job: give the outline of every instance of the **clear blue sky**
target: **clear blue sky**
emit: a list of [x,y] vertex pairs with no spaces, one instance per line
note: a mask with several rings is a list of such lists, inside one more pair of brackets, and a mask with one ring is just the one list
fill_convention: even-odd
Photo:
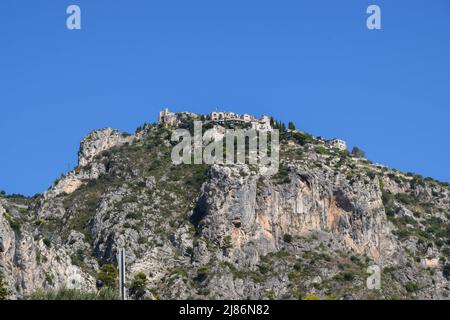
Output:
[[[126,0],[1,0],[0,5],[0,188],[10,193],[32,194],[44,191],[60,174],[76,164],[79,142],[90,130],[109,126],[131,132],[142,123],[155,121],[159,110],[164,106],[177,111],[209,112],[217,107],[232,111],[272,115],[282,120],[296,122],[299,129],[330,138],[339,137],[364,149],[371,160],[406,171],[411,171],[450,182],[450,0],[341,0],[274,1],[252,0]],[[366,27],[366,9],[369,4],[378,4],[382,10],[382,31],[369,31]],[[80,5],[82,12],[82,31],[66,30],[66,7],[71,4]]]

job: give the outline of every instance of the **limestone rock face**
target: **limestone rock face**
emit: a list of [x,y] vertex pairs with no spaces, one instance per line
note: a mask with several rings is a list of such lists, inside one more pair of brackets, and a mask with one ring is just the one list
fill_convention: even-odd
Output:
[[44,199],[53,198],[62,194],[71,194],[83,185],[92,180],[98,179],[105,171],[105,165],[102,163],[93,163],[83,167],[78,167],[77,169],[70,172],[66,175],[57,180],[53,186],[44,194]]
[[84,290],[92,290],[94,287],[94,279],[89,275],[85,273],[78,267],[74,266],[64,247],[60,246],[53,246],[49,247],[42,239],[36,239],[26,230],[23,227],[20,232],[15,231],[11,228],[10,223],[6,217],[8,213],[0,202],[0,272],[4,276],[9,289],[11,299],[19,299],[28,297],[37,290],[42,289],[48,289],[69,288]]
[[116,146],[132,141],[133,137],[125,134],[119,131],[109,128],[105,128],[105,129],[93,131],[81,141],[78,157],[79,166],[86,166],[95,156],[104,151]]
[[227,237],[231,235],[231,244],[238,249],[251,243],[255,244],[255,249],[262,255],[281,249],[284,235],[300,236],[313,230],[329,232],[347,248],[361,254],[366,253],[375,260],[386,258],[393,253],[391,249],[394,245],[388,234],[387,222],[381,197],[378,181],[374,181],[367,185],[363,184],[355,188],[344,184],[336,184],[329,181],[319,174],[309,173],[293,166],[289,184],[278,185],[256,174],[247,173],[242,178],[242,171],[247,168],[214,166],[211,170],[211,179],[205,186],[194,215],[194,220],[197,221],[200,234],[212,242],[224,242]]
[[92,163],[93,159],[102,152],[123,144],[132,142],[135,137],[110,128],[105,128],[105,129],[93,131],[81,141],[78,156],[78,162],[79,164],[77,169],[68,173],[66,176],[61,177],[45,194],[45,198],[55,197],[63,193],[66,194],[70,194],[76,190],[85,183],[90,180],[97,179],[105,170],[104,164],[100,163]]

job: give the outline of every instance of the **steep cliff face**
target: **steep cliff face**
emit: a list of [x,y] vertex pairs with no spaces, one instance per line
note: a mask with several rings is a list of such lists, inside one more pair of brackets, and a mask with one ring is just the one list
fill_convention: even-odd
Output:
[[71,260],[64,248],[58,245],[52,245],[49,240],[37,236],[33,236],[31,231],[26,225],[25,221],[20,221],[14,217],[17,213],[17,204],[11,203],[0,199],[0,273],[5,277],[5,281],[8,285],[11,294],[11,298],[22,298],[28,296],[39,289],[53,289],[61,287],[85,290],[89,290],[94,288],[94,279],[72,264]]
[[[143,271],[150,280],[145,297],[151,299],[221,298],[234,299],[260,298],[289,299],[314,295],[323,298],[351,299],[370,298],[447,298],[450,292],[446,269],[450,258],[450,198],[448,185],[409,174],[405,174],[325,146],[320,141],[297,132],[287,132],[282,135],[280,172],[272,177],[261,176],[256,167],[247,165],[173,165],[170,158],[172,146],[170,129],[147,125],[132,136],[108,129],[91,133],[81,144],[78,167],[55,183],[43,196],[31,199],[8,197],[0,198],[0,271],[5,277],[13,298],[25,298],[35,290],[68,287],[95,290],[95,278],[102,263],[115,263],[117,247],[126,247],[128,280]],[[380,290],[370,290],[366,284],[368,266],[378,266],[382,271],[382,285]],[[180,125],[189,128],[190,119]]]
[[79,160],[79,166],[85,166],[92,161],[94,157],[102,152],[111,148],[115,146],[118,146],[128,142],[131,142],[133,138],[129,135],[113,129],[109,128],[105,128],[105,129],[93,131],[81,141],[80,148],[78,156]]
[[353,187],[344,181],[329,181],[322,172],[309,172],[300,167],[294,166],[289,167],[289,182],[280,184],[251,172],[246,168],[216,167],[211,168],[211,179],[205,186],[203,194],[193,218],[198,222],[200,234],[211,241],[220,242],[231,234],[232,246],[239,247],[251,242],[257,243],[256,249],[263,254],[281,249],[280,244],[283,240],[283,235],[301,235],[313,230],[327,232],[333,235],[336,241],[360,254],[366,253],[376,261],[387,257],[381,253],[393,245],[388,236],[387,222],[378,181],[361,182],[358,186]]
[[90,180],[98,179],[100,175],[104,173],[105,169],[103,165],[92,161],[96,156],[105,151],[114,147],[123,145],[132,142],[134,138],[133,136],[108,128],[97,130],[92,132],[83,139],[80,144],[80,148],[78,154],[78,168],[55,182],[55,183],[44,195],[46,199],[49,198],[55,197],[61,194],[70,194],[77,190],[81,186]]

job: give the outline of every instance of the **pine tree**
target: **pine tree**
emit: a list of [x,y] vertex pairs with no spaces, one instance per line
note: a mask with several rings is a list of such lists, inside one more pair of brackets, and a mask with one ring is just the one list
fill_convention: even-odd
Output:
[[354,156],[360,158],[365,158],[365,151],[355,146],[352,150],[351,153]]
[[296,127],[294,123],[293,122],[289,122],[288,125],[288,129],[291,130],[296,130]]

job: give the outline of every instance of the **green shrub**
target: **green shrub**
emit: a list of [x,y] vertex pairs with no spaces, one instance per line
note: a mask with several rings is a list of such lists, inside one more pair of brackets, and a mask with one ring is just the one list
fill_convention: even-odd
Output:
[[49,249],[51,246],[51,242],[48,238],[45,238],[44,237],[43,242]]
[[141,272],[137,274],[136,274],[133,279],[129,290],[130,294],[136,298],[134,299],[142,299],[145,294],[146,287],[148,282],[146,274],[142,272]]
[[311,143],[315,140],[313,138],[310,134],[301,132],[295,132],[292,134],[292,138],[298,143],[303,146],[307,144],[307,143]]
[[284,234],[283,239],[283,241],[287,243],[291,243],[293,239],[292,235],[288,234]]
[[209,273],[209,269],[208,266],[204,265],[199,268],[197,272],[197,277],[198,278],[194,279],[200,282],[203,282],[207,278]]
[[381,189],[382,193],[382,197],[383,205],[387,208],[392,207],[392,204],[394,197],[391,192],[385,191],[382,187]]
[[302,265],[300,261],[298,261],[293,265],[295,266],[293,266],[296,271],[301,271],[302,269]]
[[352,156],[360,158],[365,158],[366,155],[364,150],[361,149],[356,146],[355,146],[352,150],[351,152]]
[[300,291],[296,290],[297,291],[293,291],[292,296],[300,300],[302,299],[302,295]]
[[445,264],[445,266],[443,268],[443,276],[448,280],[450,280],[450,264]]
[[318,146],[316,147],[315,148],[315,152],[319,154],[323,154],[322,155],[327,153],[327,149],[323,146]]
[[341,160],[344,160],[350,157],[350,152],[347,150],[339,150],[338,152],[341,158]]
[[354,275],[352,273],[348,272],[344,272],[343,277],[344,280],[347,281],[353,281],[354,279]]
[[171,275],[174,274],[176,274],[181,277],[187,277],[188,275],[186,271],[182,268],[180,267],[178,267],[171,270]]
[[405,284],[405,288],[408,293],[416,292],[418,289],[418,285],[416,283],[412,282],[408,282]]
[[227,249],[229,249],[233,247],[232,241],[232,237],[228,235],[228,236],[225,237],[224,242],[222,248]]
[[161,300],[161,296],[158,292],[156,288],[151,288],[148,290],[152,293],[156,300]]
[[265,274],[269,273],[271,271],[271,267],[267,263],[263,263],[259,265],[258,266],[260,273]]
[[[354,275],[352,273],[348,272],[344,272],[340,274],[339,274],[334,277],[334,281],[335,280],[339,282],[345,281],[349,282],[354,280]],[[339,266],[340,269],[342,269],[345,267],[343,266]]]
[[290,176],[289,175],[290,171],[288,167],[284,165],[280,165],[279,169],[277,174],[273,176],[273,178],[277,184],[286,184],[291,182]]
[[101,268],[99,273],[97,277],[97,286],[98,288],[102,288],[106,287],[107,288],[116,289],[118,286],[118,272],[115,266],[111,264],[106,264],[101,267]]
[[9,223],[11,228],[15,231],[20,232],[22,223],[18,220],[13,218],[10,216],[5,214],[5,217],[8,222]]
[[405,193],[399,193],[395,195],[395,198],[399,201],[407,205],[412,205],[417,203],[417,199],[410,195]]
[[5,284],[4,283],[3,277],[0,273],[0,300],[6,300],[8,295],[8,289],[7,289]]

